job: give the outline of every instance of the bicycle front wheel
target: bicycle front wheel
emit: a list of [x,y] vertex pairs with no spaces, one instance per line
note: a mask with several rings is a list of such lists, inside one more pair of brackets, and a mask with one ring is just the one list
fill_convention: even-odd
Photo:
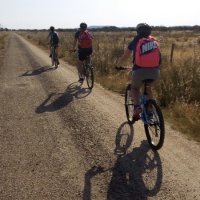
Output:
[[92,89],[94,85],[94,80],[93,67],[91,66],[87,66],[86,69],[86,74],[85,75],[87,83],[89,89]]
[[145,131],[147,139],[150,145],[154,150],[158,150],[163,146],[165,134],[165,130],[164,121],[161,109],[160,108],[157,104],[155,100],[149,99],[145,107],[146,112],[147,116],[148,120],[147,118],[148,123],[144,124]]
[[133,117],[134,103],[131,91],[131,84],[128,84],[127,89],[126,87],[125,98],[125,110],[127,119],[129,124],[132,124],[133,122]]

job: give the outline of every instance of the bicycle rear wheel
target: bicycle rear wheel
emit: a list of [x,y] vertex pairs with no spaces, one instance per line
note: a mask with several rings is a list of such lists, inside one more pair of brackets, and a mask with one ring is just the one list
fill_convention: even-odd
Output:
[[86,68],[86,72],[85,75],[87,83],[89,89],[92,89],[94,85],[94,80],[93,67],[90,65],[89,64]]
[[54,64],[54,52],[52,51],[51,55],[52,67]]
[[133,117],[134,103],[131,91],[131,84],[128,84],[127,89],[126,87],[125,98],[125,110],[127,119],[130,125],[131,124],[133,123]]
[[[148,118],[148,123],[144,125],[146,136],[149,143],[153,150],[158,150],[163,146],[165,134],[165,130],[164,121],[161,109],[160,108],[157,104],[155,100],[150,99],[150,100],[147,101],[145,108]],[[150,112],[149,110],[150,107]]]
[[55,68],[58,68],[58,60],[57,55],[58,54],[54,53],[54,58]]

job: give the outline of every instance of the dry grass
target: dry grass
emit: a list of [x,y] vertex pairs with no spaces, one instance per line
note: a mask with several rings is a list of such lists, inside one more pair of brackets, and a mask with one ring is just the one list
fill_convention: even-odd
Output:
[[[193,139],[200,142],[200,137],[198,133],[198,125],[200,122],[199,110],[200,112],[200,33],[191,31],[171,31],[169,32],[153,32],[152,35],[156,37],[160,44],[162,56],[161,77],[159,81],[154,88],[155,97],[164,110],[165,118],[169,120],[180,130],[188,135]],[[125,72],[117,72],[114,68],[118,59],[122,54],[127,45],[132,39],[134,36],[134,32],[94,32],[94,52],[92,57],[92,61],[95,69],[95,80],[105,87],[116,92],[123,93],[128,82],[130,75]],[[72,65],[76,65],[77,61],[77,55],[73,54],[68,51],[72,46],[74,33],[70,32],[63,32],[59,33],[61,40],[60,57]],[[33,42],[43,48],[47,48],[45,39],[48,32],[23,32],[24,37],[25,37]],[[172,62],[170,62],[171,48],[174,43],[174,52]],[[126,64],[130,66],[132,65],[131,58]]]
[[0,32],[0,64],[2,61],[3,54],[4,52],[5,44],[7,40],[9,34],[7,33],[9,32],[2,32],[4,31]]

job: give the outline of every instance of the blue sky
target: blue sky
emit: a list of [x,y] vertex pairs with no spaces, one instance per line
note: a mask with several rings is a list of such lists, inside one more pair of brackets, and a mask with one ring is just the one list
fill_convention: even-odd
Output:
[[0,22],[1,26],[11,29],[48,29],[52,24],[56,28],[77,28],[81,22],[86,22],[88,26],[97,25],[111,25],[119,27],[135,27],[138,23],[145,22],[154,26],[165,26],[200,25],[200,13],[198,4],[198,0],[192,0],[188,1],[184,0],[141,0],[135,1],[137,0],[0,0]]

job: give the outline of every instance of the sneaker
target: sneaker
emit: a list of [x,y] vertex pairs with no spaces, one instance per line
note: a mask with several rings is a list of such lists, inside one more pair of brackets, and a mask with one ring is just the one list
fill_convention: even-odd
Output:
[[77,81],[82,82],[84,81],[84,78],[81,78]]
[[142,108],[138,105],[137,104],[134,108],[134,110],[133,119],[136,120],[140,119],[140,113],[142,112]]

